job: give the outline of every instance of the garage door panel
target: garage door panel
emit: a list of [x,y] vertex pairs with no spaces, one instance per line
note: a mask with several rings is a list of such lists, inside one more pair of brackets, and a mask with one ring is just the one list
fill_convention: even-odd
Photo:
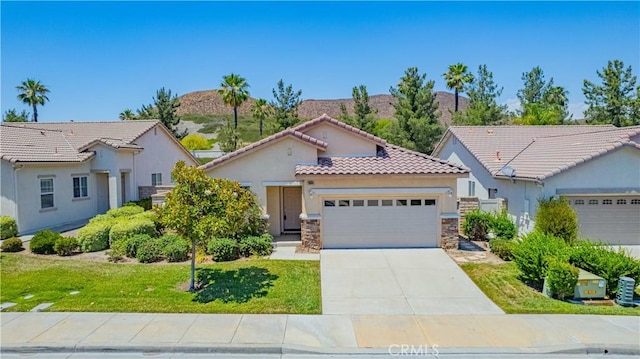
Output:
[[582,196],[578,197],[571,197],[570,202],[572,206],[576,211],[578,215],[579,229],[580,236],[594,240],[616,245],[640,245],[640,196]]
[[378,206],[352,206],[353,202],[349,202],[350,206],[346,207],[339,207],[339,200],[335,200],[335,207],[324,207],[322,216],[323,220],[322,238],[323,237],[323,248],[386,248],[435,247],[439,244],[436,236],[437,228],[437,205],[425,205],[422,201],[420,206],[382,206],[380,201]]

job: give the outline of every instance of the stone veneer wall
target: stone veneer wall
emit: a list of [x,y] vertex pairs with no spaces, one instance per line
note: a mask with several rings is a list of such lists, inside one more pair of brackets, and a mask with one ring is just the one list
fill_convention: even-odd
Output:
[[173,186],[167,185],[161,185],[159,186],[139,186],[138,189],[138,197],[139,199],[143,199],[148,198],[155,194],[161,193],[168,192],[173,188]]
[[447,250],[454,249],[458,249],[459,235],[459,229],[458,231],[459,222],[458,218],[441,218],[441,248]]
[[309,249],[320,250],[322,247],[320,223],[320,219],[301,219],[301,238],[302,246]]
[[459,216],[458,227],[459,233],[463,233],[461,226],[464,221],[466,214],[480,207],[479,201],[479,197],[459,197]]

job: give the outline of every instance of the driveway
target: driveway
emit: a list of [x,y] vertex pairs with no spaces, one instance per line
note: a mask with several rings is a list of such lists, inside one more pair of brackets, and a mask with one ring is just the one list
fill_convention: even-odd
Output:
[[504,312],[485,296],[481,291],[442,249],[368,249],[364,250],[321,250],[321,277],[323,314],[503,314]]

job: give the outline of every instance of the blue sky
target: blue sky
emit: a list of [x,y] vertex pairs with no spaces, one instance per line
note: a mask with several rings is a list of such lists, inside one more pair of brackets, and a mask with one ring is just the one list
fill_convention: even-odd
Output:
[[272,98],[271,90],[280,78],[303,91],[303,98],[349,98],[353,86],[365,84],[371,94],[388,93],[389,87],[395,85],[408,67],[415,66],[436,82],[436,90],[447,90],[442,76],[449,64],[464,62],[475,72],[479,64],[487,64],[499,85],[505,88],[499,102],[513,105],[517,90],[522,87],[521,74],[537,65],[558,84],[568,89],[571,108],[578,114],[585,100],[581,90],[584,79],[597,80],[596,71],[606,66],[608,60],[619,59],[632,66],[636,75],[640,66],[640,3],[557,2],[483,2],[461,3],[422,2],[400,3],[378,2],[231,3],[211,2],[13,2],[1,1],[1,109],[29,109],[17,100],[15,86],[27,78],[36,78],[51,89],[50,100],[39,112],[40,121],[79,121],[116,120],[123,108],[135,109],[150,102],[157,89],[163,86],[178,94],[217,88],[223,75],[237,72],[248,80],[252,97]]

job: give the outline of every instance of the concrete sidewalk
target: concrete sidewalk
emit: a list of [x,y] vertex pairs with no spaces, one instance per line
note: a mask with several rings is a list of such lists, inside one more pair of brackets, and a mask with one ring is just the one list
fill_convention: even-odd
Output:
[[427,348],[436,347],[440,353],[603,353],[640,355],[640,317],[574,315],[274,315],[224,314],[181,314],[29,312],[29,313],[0,313],[1,350],[6,353],[108,351],[210,353],[376,353],[387,354],[404,346]]

